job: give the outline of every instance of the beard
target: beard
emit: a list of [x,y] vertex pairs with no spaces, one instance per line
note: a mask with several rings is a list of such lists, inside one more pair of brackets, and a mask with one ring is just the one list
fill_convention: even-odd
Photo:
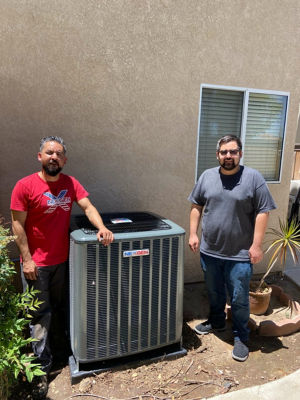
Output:
[[219,162],[220,166],[225,170],[230,171],[236,168],[239,164],[239,162],[235,162],[235,160],[233,159],[226,159],[221,162],[219,159]]
[[56,163],[49,163],[44,165],[43,164],[43,169],[47,175],[54,177],[58,175],[61,172],[62,168]]

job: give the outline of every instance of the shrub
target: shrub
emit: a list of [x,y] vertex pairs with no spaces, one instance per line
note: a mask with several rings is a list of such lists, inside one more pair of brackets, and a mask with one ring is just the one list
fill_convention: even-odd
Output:
[[261,279],[258,286],[255,291],[259,292],[265,283],[265,279],[269,274],[276,263],[279,260],[282,266],[285,266],[287,255],[289,251],[291,255],[295,265],[298,261],[298,254],[300,250],[300,226],[299,222],[295,219],[283,221],[279,220],[279,229],[270,228],[270,230],[266,233],[272,235],[272,238],[268,247],[265,253],[272,252],[272,255],[269,262],[265,273]]
[[15,239],[3,225],[0,220],[0,399],[4,400],[8,398],[12,387],[16,382],[21,373],[25,376],[30,383],[35,375],[43,375],[44,373],[40,368],[39,364],[35,363],[35,357],[25,354],[24,349],[33,340],[32,338],[24,339],[24,329],[28,324],[31,318],[30,311],[36,310],[40,303],[35,297],[36,290],[28,290],[21,294],[17,292],[13,283],[13,277],[16,272],[13,264],[10,260],[8,254],[7,245]]

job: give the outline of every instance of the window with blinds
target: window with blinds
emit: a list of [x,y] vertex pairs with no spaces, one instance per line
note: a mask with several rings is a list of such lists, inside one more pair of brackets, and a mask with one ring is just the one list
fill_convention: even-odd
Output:
[[219,138],[227,134],[234,134],[242,139],[244,155],[241,162],[260,171],[267,181],[279,181],[281,168],[288,99],[288,93],[265,92],[238,88],[230,88],[202,86],[201,92],[197,160],[197,179],[204,170],[218,165],[216,157],[216,145]]

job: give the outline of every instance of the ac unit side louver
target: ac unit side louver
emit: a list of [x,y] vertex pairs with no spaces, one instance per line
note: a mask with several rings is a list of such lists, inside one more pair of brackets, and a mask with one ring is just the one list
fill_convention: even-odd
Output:
[[104,222],[114,233],[115,240],[110,246],[105,247],[97,241],[96,232],[89,223],[85,216],[73,216],[71,225],[70,246],[70,331],[72,352],[77,364],[111,359],[130,355],[166,346],[181,341],[183,313],[183,266],[184,230],[173,222],[149,213],[115,213],[102,215]]

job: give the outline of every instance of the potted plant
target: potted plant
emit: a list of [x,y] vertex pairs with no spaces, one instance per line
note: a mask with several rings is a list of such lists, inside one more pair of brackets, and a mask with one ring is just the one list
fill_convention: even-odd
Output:
[[298,263],[298,251],[300,251],[300,226],[296,219],[284,222],[279,219],[279,229],[270,228],[270,229],[267,233],[273,236],[269,245],[265,252],[266,254],[272,251],[272,255],[268,264],[267,269],[260,281],[252,281],[250,284],[250,313],[258,315],[265,313],[269,305],[272,289],[266,284],[265,279],[269,274],[276,263],[278,259],[283,267],[285,265],[288,252],[291,253],[294,264]]
[[13,264],[10,260],[8,254],[7,245],[15,238],[9,234],[9,230],[3,227],[1,217],[0,220],[0,322],[0,400],[7,400],[13,386],[17,383],[17,379],[21,376],[31,382],[34,376],[44,374],[39,365],[35,362],[35,358],[25,353],[24,349],[33,339],[24,339],[24,328],[28,324],[31,317],[29,313],[37,308],[41,302],[35,298],[36,290],[28,290],[21,294],[16,291],[13,282],[13,277],[16,272]]

